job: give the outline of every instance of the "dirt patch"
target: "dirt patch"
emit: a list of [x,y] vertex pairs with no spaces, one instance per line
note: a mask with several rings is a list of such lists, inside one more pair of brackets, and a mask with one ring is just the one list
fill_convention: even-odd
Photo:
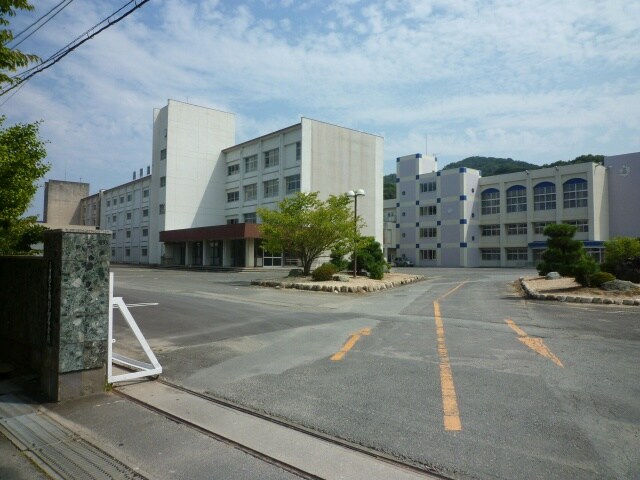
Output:
[[529,288],[543,294],[551,294],[568,295],[586,297],[632,298],[640,297],[640,284],[637,289],[627,291],[608,291],[597,288],[589,288],[583,287],[571,277],[563,277],[559,279],[548,280],[543,277],[537,277],[533,278],[528,278],[524,279]]

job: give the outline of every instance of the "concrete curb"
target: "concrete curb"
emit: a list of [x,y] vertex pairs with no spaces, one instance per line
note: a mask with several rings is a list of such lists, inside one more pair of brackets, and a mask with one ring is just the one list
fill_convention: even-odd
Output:
[[337,285],[334,283],[326,284],[312,283],[281,280],[253,280],[250,284],[259,286],[276,288],[293,289],[334,293],[367,293],[385,290],[395,288],[419,281],[424,280],[426,277],[418,275],[412,275],[400,280],[388,281],[381,281],[377,284],[364,286],[352,285]]
[[538,300],[554,301],[572,303],[599,304],[611,305],[640,306],[640,298],[623,298],[598,296],[596,297],[578,296],[558,294],[542,294],[532,288],[530,288],[523,277],[519,277],[519,281],[527,297],[528,298]]

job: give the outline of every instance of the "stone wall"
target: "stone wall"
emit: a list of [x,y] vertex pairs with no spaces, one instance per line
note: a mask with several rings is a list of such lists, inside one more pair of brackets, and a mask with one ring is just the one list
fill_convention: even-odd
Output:
[[39,373],[42,365],[42,354],[45,325],[44,319],[47,313],[47,285],[44,259],[40,257],[26,256],[15,256],[13,257],[0,257],[0,359],[14,366],[17,373]]
[[110,232],[66,229],[45,231],[44,257],[23,258],[5,257],[0,259],[0,277],[3,287],[0,296],[0,323],[1,345],[5,346],[0,355],[21,370],[29,369],[40,374],[42,392],[50,399],[56,401],[101,391],[105,386],[108,336]]

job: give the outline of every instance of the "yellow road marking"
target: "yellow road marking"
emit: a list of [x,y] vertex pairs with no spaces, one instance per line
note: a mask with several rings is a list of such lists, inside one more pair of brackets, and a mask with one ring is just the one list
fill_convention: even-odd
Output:
[[549,349],[544,343],[542,339],[528,336],[527,334],[510,319],[505,319],[505,321],[511,329],[513,329],[518,335],[518,340],[520,341],[529,348],[533,350],[537,353],[551,360],[559,366],[563,368],[563,364]]
[[[462,429],[451,367],[448,352],[445,341],[444,325],[441,316],[439,301],[434,301],[434,312],[437,335],[440,373],[442,398],[444,417],[444,428],[448,431],[459,431]],[[462,284],[456,287],[442,297],[443,298],[462,286]]]
[[370,335],[371,329],[369,328],[363,328],[356,333],[352,335],[349,339],[343,346],[340,351],[334,354],[331,358],[332,361],[337,361],[342,360],[346,353],[350,351],[357,342],[362,336]]

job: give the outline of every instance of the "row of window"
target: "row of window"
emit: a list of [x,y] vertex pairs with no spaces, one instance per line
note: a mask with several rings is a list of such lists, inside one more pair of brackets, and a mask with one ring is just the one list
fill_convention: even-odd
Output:
[[[107,215],[106,220],[107,227],[108,226],[117,224],[117,219],[118,215],[116,214],[112,214],[111,216]],[[129,211],[125,213],[125,220],[129,223],[132,219],[132,213],[133,212]],[[149,210],[148,208],[144,208],[143,210],[142,208],[142,218],[148,218],[149,214]]]
[[[148,255],[148,248],[143,246],[140,250],[140,256],[143,257],[147,257]],[[125,248],[125,257],[128,257],[127,258],[131,256],[131,249],[129,248]],[[116,256],[116,249],[112,247],[111,252],[111,256],[114,257]]]
[[[506,259],[512,261],[528,261],[529,259],[528,249],[525,247],[520,247],[516,248],[506,248],[505,251],[506,255]],[[481,259],[487,261],[497,261],[501,260],[501,248],[484,248],[480,250]]]
[[[526,223],[513,223],[509,224],[505,224],[506,234],[509,235],[527,235],[528,231],[528,227]],[[501,227],[498,223],[493,225],[481,225],[481,236],[500,236],[501,232]],[[569,220],[562,222],[571,225],[576,226],[578,232],[589,233],[589,221],[585,219],[579,220]],[[545,227],[556,222],[554,222],[534,222],[533,224],[534,234],[543,235]]]
[[[106,207],[116,206],[118,203],[122,204],[131,202],[133,198],[132,192],[121,195],[106,199]],[[143,189],[142,194],[144,199],[149,197],[149,189]]]
[[[251,213],[247,213],[243,214],[243,222],[246,223],[250,223],[254,224],[257,223],[257,216],[256,212],[249,212]],[[240,220],[236,217],[229,217],[231,218],[227,218],[226,222],[228,225],[231,224],[238,224]]]
[[[263,182],[263,198],[268,198],[277,197],[279,194],[279,179],[274,179]],[[300,191],[300,174],[285,177],[285,186],[287,195]],[[257,200],[258,187],[256,183],[243,186],[244,200],[245,202]],[[227,203],[239,202],[240,198],[240,191],[238,190],[227,191]]]
[[[141,237],[143,238],[147,238],[149,233],[148,228],[142,228],[141,231]],[[125,238],[131,238],[131,236],[132,230],[126,230],[125,233]],[[117,237],[117,233],[116,231],[112,231],[112,238],[114,241]]]
[[[580,179],[571,179],[563,184],[563,208],[570,208],[587,207],[588,203],[588,185],[586,180]],[[556,185],[550,182],[542,182],[534,187],[533,192],[534,211],[552,210],[556,209]],[[527,211],[527,200],[526,187],[520,185],[516,185],[509,188],[506,192],[506,208],[507,213],[523,212]],[[481,214],[486,215],[496,214],[500,213],[500,193],[498,189],[492,188],[482,191],[481,198]]]
[[[280,148],[275,148],[262,153],[263,157],[263,163],[264,169],[274,168],[279,166],[280,154],[279,156]],[[258,155],[254,154],[243,158],[244,168],[245,174],[257,171],[258,167]],[[240,173],[240,163],[235,163],[227,166],[227,175],[230,176],[236,175]],[[301,142],[296,142],[296,161],[301,161]]]

